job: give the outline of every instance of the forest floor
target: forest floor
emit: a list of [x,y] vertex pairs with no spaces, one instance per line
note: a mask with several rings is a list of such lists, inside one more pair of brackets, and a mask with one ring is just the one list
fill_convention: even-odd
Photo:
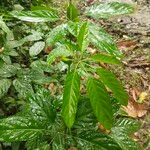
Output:
[[[101,22],[110,34],[115,37],[119,48],[124,54],[123,66],[118,67],[110,66],[113,70],[123,82],[126,88],[130,95],[129,105],[124,109],[128,115],[141,121],[142,125],[140,130],[136,133],[134,138],[144,147],[148,145],[147,149],[150,149],[150,96],[150,0],[136,0],[136,2],[132,0],[119,0],[124,2],[128,2],[136,6],[138,8],[134,14],[117,18],[113,18],[108,21],[103,21]],[[113,1],[109,0],[107,1]]]

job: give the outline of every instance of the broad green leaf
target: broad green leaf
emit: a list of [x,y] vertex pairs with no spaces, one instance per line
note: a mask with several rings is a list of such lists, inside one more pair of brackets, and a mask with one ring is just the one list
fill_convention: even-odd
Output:
[[115,43],[109,34],[104,31],[104,29],[103,29],[97,25],[93,24],[90,24],[89,27],[89,40],[91,43],[93,45],[99,49],[99,50],[108,52],[109,53],[113,55],[121,56],[120,55],[121,53],[119,52],[117,47]]
[[13,65],[7,65],[5,64],[1,66],[0,69],[0,76],[3,77],[9,77],[14,76],[17,72],[17,68]]
[[[96,149],[97,150],[121,150],[120,146],[110,137],[108,135],[100,133],[100,132],[93,130],[84,130],[86,131],[82,131],[78,136],[81,140],[82,138],[84,142],[82,144],[82,148],[90,150],[90,146],[92,150],[94,147],[94,150]],[[87,148],[84,147],[86,144]],[[79,143],[81,143],[80,141]]]
[[37,61],[33,61],[30,66],[32,69],[37,69],[42,72],[44,71],[45,72],[53,73],[52,72],[51,66],[50,68],[48,64],[47,63],[47,62],[39,60],[35,60]]
[[116,141],[121,148],[123,150],[141,150],[141,149],[138,143],[137,143],[130,138],[125,131],[124,128],[113,127],[111,131],[111,135],[110,135],[114,140],[115,141]]
[[1,55],[0,53],[0,57],[6,64],[11,65],[12,61],[11,63],[11,59],[10,56],[4,53],[2,53]]
[[97,120],[93,112],[93,110],[91,106],[90,100],[88,98],[82,97],[80,99],[79,97],[78,108],[78,109],[75,122],[74,127],[82,128],[84,125],[85,129],[86,127],[89,128],[95,128],[95,124],[97,123]]
[[31,86],[30,82],[24,79],[25,80],[21,79],[15,79],[13,82],[13,84],[17,92],[18,92],[20,97],[22,98],[26,98],[26,97],[29,93],[33,93],[32,84]]
[[98,62],[102,62],[112,64],[120,64],[120,62],[115,56],[104,54],[96,54],[92,56],[91,55],[91,59]]
[[48,35],[47,39],[46,40],[46,46],[51,46],[55,45],[56,41],[57,43],[58,41],[63,39],[66,34],[66,30],[67,24],[63,24],[56,27],[57,28],[52,29]]
[[70,3],[67,9],[67,16],[69,20],[74,21],[78,21],[79,17],[78,19],[78,11],[76,7],[71,3]]
[[32,34],[25,37],[17,41],[18,40],[9,41],[6,43],[6,47],[9,49],[11,49],[21,46],[27,42],[31,42],[41,40],[42,39],[42,35],[38,32],[33,32]]
[[67,31],[68,29],[69,33],[75,37],[77,37],[81,26],[82,26],[82,23],[78,22],[70,22],[72,21],[68,22],[67,27]]
[[124,129],[126,133],[130,135],[131,134],[132,134],[140,129],[140,122],[136,120],[129,118],[121,118],[117,119],[117,120],[114,125],[115,127],[122,128]]
[[42,41],[34,43],[34,45],[30,47],[29,52],[30,56],[35,56],[39,54],[44,48],[45,46],[45,42],[40,42]]
[[11,49],[13,50],[8,50],[7,52],[7,50],[3,53],[10,56],[15,56],[13,57],[20,55],[15,51],[17,50]]
[[50,52],[47,58],[48,65],[49,64],[50,64],[54,62],[56,58],[61,57],[66,57],[71,55],[73,53],[67,49],[64,45],[59,45],[59,46],[52,50],[52,52]]
[[9,88],[11,84],[11,81],[8,79],[1,79],[0,82],[0,98],[5,95],[8,91]]
[[86,13],[86,15],[96,19],[104,18],[105,19],[109,18],[116,15],[121,15],[126,14],[133,13],[134,9],[132,5],[126,3],[112,2],[110,3],[106,3],[97,5],[93,5],[93,6],[87,8]]
[[129,98],[127,93],[125,91],[121,84],[116,78],[114,74],[107,70],[102,68],[101,68],[97,70],[98,75],[100,76],[100,80],[113,92],[113,96],[118,100],[120,104],[125,105],[129,104],[128,103],[128,98]]
[[86,21],[85,24],[84,22],[80,28],[77,38],[77,42],[79,46],[80,50],[80,51],[84,51],[86,48],[88,44],[88,39],[87,41],[88,33],[88,25]]
[[36,94],[31,94],[30,98],[29,96],[30,108],[31,114],[35,120],[39,120],[37,121],[44,123],[42,124],[46,123],[46,125],[50,125],[49,124],[54,122],[56,116],[56,112],[55,114],[54,109],[51,101],[50,92],[48,90],[44,89],[40,89]]
[[52,80],[52,78],[48,76],[45,75],[44,72],[37,68],[32,69],[30,70],[30,74],[29,75],[31,80],[36,83],[42,85],[43,84],[47,84],[48,83],[49,84]]
[[40,139],[34,139],[36,140],[31,140],[26,143],[27,149],[28,150],[51,150],[50,147],[50,143],[49,145],[46,141],[45,143],[42,139],[38,140]]
[[42,132],[46,129],[42,126],[41,126],[36,122],[32,119],[27,118],[23,117],[15,116],[17,117],[12,117],[0,120],[0,141],[10,142],[17,141],[25,141],[30,140],[38,136],[40,136],[44,133]]
[[110,98],[105,87],[101,82],[96,79],[92,78],[91,77],[88,81],[87,88],[88,93],[91,103],[93,110],[95,114],[95,115],[100,123],[107,129],[110,129],[112,127],[113,121],[113,116],[112,109],[110,101]]
[[16,18],[24,21],[33,22],[53,22],[58,20],[59,19],[55,12],[50,11],[46,10],[38,10],[34,11],[20,11],[22,12],[18,11],[15,11],[11,12],[11,15]]
[[62,115],[65,123],[68,128],[71,128],[73,125],[75,120],[77,109],[78,100],[80,93],[79,95],[80,89],[80,78],[77,72],[75,71],[71,71],[73,72],[69,72],[67,75],[65,83],[63,98]]
[[2,17],[0,17],[0,27],[7,35],[7,40],[10,41],[10,40],[14,40],[14,36],[12,31],[10,30],[2,19]]
[[34,31],[33,33],[32,31],[32,34],[27,36],[23,38],[25,42],[32,41],[37,41],[42,39],[42,33]]

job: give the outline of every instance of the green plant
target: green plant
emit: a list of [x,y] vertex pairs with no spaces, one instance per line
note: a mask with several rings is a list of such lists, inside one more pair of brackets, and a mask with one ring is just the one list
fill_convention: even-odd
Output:
[[[25,141],[27,149],[55,149],[67,149],[72,146],[82,149],[92,150],[101,149],[127,150],[134,149],[140,149],[138,144],[133,141],[129,136],[139,128],[139,124],[131,119],[125,118],[120,118],[117,113],[120,105],[127,105],[128,101],[128,96],[114,74],[101,66],[100,63],[105,63],[119,65],[122,55],[119,51],[115,43],[109,34],[102,28],[91,21],[86,19],[86,16],[93,17],[96,19],[103,18],[105,19],[117,15],[129,13],[133,12],[133,7],[127,4],[123,4],[117,2],[97,5],[87,8],[81,20],[77,9],[70,1],[67,11],[67,17],[58,17],[54,10],[41,9],[37,9],[33,11],[15,11],[11,12],[12,16],[23,21],[34,22],[53,22],[58,21],[62,23],[55,27],[47,34],[43,36],[45,40],[38,34],[34,32],[34,35],[28,36],[18,41],[14,42],[14,38],[12,33],[1,19],[2,29],[6,34],[4,41],[4,49],[1,57],[2,61],[0,73],[2,78],[0,82],[1,88],[0,93],[2,97],[7,93],[11,85],[11,80],[13,80],[13,85],[18,92],[26,101],[22,111],[14,116],[6,118],[0,120],[0,141],[12,142],[15,141]],[[28,62],[24,68],[18,64],[11,63],[10,58],[12,54],[4,52],[14,50],[27,42],[32,42],[37,41],[30,48],[28,54],[26,51],[25,55],[29,55],[32,59],[32,63]],[[50,82],[58,82],[57,85],[64,85],[64,92],[57,93],[54,95],[47,90],[41,87],[41,86]],[[39,56],[45,46],[49,51],[47,58],[48,65],[45,61],[38,59],[33,61],[34,57]],[[98,124],[102,125],[105,129],[109,130],[109,134],[99,131]],[[94,53],[90,50],[95,48],[98,49]],[[50,78],[54,73],[56,77]],[[7,59],[2,57],[6,55]],[[61,67],[57,68],[60,63]],[[64,77],[66,78],[64,83]]]

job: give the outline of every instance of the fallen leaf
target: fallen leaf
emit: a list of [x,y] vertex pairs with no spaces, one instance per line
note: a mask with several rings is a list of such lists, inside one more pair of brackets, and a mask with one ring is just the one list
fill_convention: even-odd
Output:
[[51,52],[53,48],[54,47],[48,46],[49,47],[45,48],[45,53],[49,54]]
[[137,48],[137,43],[135,41],[129,40],[120,40],[122,41],[118,41],[117,44],[118,48],[122,50],[126,50],[124,51],[129,50],[133,50],[136,46]]
[[110,130],[105,129],[104,126],[99,123],[98,126],[98,127],[100,130],[102,132],[106,134],[110,133]]
[[145,105],[144,104],[140,104],[135,101],[132,99],[130,99],[127,106],[123,106],[123,110],[128,114],[128,116],[135,118],[142,117],[147,113],[147,109]]

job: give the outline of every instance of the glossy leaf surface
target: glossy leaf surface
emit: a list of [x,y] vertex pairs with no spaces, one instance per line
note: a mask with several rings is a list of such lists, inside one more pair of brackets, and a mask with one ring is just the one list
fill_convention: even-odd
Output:
[[81,51],[85,50],[88,44],[88,37],[87,39],[88,35],[88,24],[86,21],[85,24],[84,22],[80,28],[77,38],[77,42],[80,49],[80,51]]
[[137,143],[130,138],[125,131],[124,128],[119,128],[116,127],[112,128],[112,130],[111,137],[118,143],[122,150],[139,150],[141,149],[138,143]]
[[45,127],[40,126],[32,119],[20,117],[9,117],[11,118],[1,119],[0,122],[0,141],[5,141],[9,142],[16,141],[26,141],[35,138],[37,136],[42,135],[44,128]]
[[58,16],[53,12],[46,10],[38,10],[34,11],[20,11],[22,12],[17,11],[11,12],[11,15],[14,17],[23,21],[34,22],[53,22],[58,20]]
[[30,98],[29,96],[30,108],[31,114],[35,120],[37,120],[41,122],[42,122],[42,124],[46,123],[46,125],[50,125],[49,124],[54,122],[55,118],[55,114],[53,106],[51,102],[50,92],[48,90],[44,89],[40,89],[36,94],[31,94]]
[[93,18],[98,19],[102,18],[106,19],[116,15],[120,15],[132,13],[134,10],[133,6],[129,5],[131,4],[124,3],[114,2],[110,2],[112,3],[107,3],[96,5],[90,6],[92,7],[87,8],[86,12],[87,16],[89,16]]
[[9,88],[11,84],[11,81],[8,79],[1,79],[0,82],[0,98],[3,96],[5,96],[3,95],[7,93]]
[[47,58],[48,65],[49,64],[50,64],[54,62],[56,58],[61,57],[66,57],[72,54],[64,45],[61,45],[52,50],[52,52],[50,52]]
[[97,150],[121,150],[120,146],[114,141],[113,140],[112,138],[105,134],[103,134],[97,131],[89,130],[88,131],[84,131],[79,134],[79,138],[83,139],[85,142],[83,146],[86,145],[87,145],[87,149],[89,150],[91,146],[91,150],[93,148]]
[[76,7],[71,3],[70,3],[67,9],[67,16],[69,20],[73,21],[77,21],[78,19],[78,11]]
[[96,54],[92,56],[91,55],[91,59],[95,61],[100,62],[111,64],[120,64],[120,61],[114,56],[103,54]]
[[92,78],[91,77],[88,81],[87,87],[88,93],[91,103],[93,110],[98,120],[106,129],[110,129],[112,127],[113,119],[112,109],[110,101],[110,98],[106,90],[104,85],[99,81],[96,79]]
[[9,65],[3,64],[5,65],[0,66],[0,76],[4,78],[5,77],[9,77],[14,76],[17,72],[17,68],[13,65]]
[[58,26],[51,30],[47,37],[46,42],[46,46],[51,46],[55,45],[56,42],[59,42],[59,40],[62,40],[66,34],[66,32],[67,24],[62,24]]
[[62,114],[64,121],[68,128],[71,128],[73,125],[75,120],[77,109],[78,100],[80,93],[79,95],[80,87],[80,78],[77,72],[75,71],[71,72],[70,71],[67,75],[65,83],[63,98],[63,101]]
[[29,52],[30,56],[35,56],[39,54],[44,48],[45,47],[45,43],[43,42],[38,42],[34,43],[34,45],[30,47]]
[[106,52],[111,54],[114,55],[120,56],[121,54],[118,50],[118,49],[115,43],[111,37],[108,33],[103,30],[105,29],[103,29],[97,25],[93,24],[90,24],[89,27],[89,40],[91,43],[93,45],[101,51],[106,51]]
[[120,83],[116,78],[114,74],[107,70],[102,68],[101,68],[97,70],[98,75],[100,76],[100,80],[113,92],[113,96],[118,100],[120,104],[125,105],[127,105],[128,101],[128,97],[129,99],[128,95],[124,90],[124,89]]

